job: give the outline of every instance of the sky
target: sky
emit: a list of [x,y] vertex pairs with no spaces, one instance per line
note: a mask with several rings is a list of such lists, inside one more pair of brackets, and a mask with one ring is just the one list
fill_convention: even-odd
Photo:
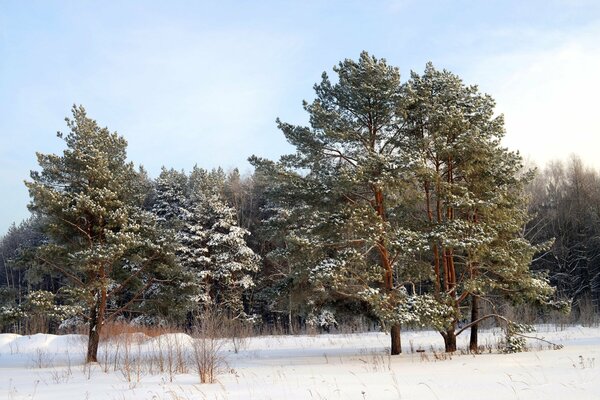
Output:
[[313,85],[343,58],[357,59],[363,49],[399,68],[404,81],[412,70],[421,73],[429,60],[439,69],[448,69],[495,98],[498,112],[505,115],[507,133],[503,143],[538,165],[577,154],[592,168],[600,169],[600,127],[598,94],[600,90],[600,1],[593,0],[542,0],[436,1],[402,0],[357,1],[346,0],[234,1],[36,1],[0,0],[0,236],[11,224],[27,218],[28,193],[23,183],[37,167],[36,152],[61,154],[65,145],[55,134],[66,129],[65,121],[73,104],[84,105],[90,117],[127,138],[129,160],[144,166],[154,178],[162,166],[188,170],[194,166],[252,171],[246,160],[252,154],[274,159],[292,150],[275,124],[275,118],[295,124],[308,124],[302,101],[314,99]]

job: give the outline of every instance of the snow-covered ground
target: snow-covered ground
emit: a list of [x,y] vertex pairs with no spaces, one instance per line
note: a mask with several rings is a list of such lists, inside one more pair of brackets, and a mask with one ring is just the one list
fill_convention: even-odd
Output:
[[[468,335],[459,337],[459,350],[455,355],[447,356],[441,351],[443,343],[438,333],[426,331],[403,332],[403,355],[391,357],[387,355],[389,336],[381,333],[347,334],[304,336],[270,336],[248,339],[236,355],[231,342],[224,343],[220,351],[225,362],[216,384],[201,384],[192,365],[177,364],[191,348],[191,338],[182,334],[173,334],[152,338],[136,336],[101,344],[98,364],[87,366],[82,362],[85,354],[85,338],[77,335],[42,335],[22,336],[11,334],[0,334],[0,399],[238,399],[372,399],[376,400],[389,399],[600,399],[600,328],[540,326],[536,335],[565,346],[559,350],[551,350],[543,342],[530,342],[530,351],[517,354],[499,354],[496,350],[475,356],[460,351],[467,347]],[[484,331],[480,336],[480,344],[494,349],[501,338],[499,331]]]

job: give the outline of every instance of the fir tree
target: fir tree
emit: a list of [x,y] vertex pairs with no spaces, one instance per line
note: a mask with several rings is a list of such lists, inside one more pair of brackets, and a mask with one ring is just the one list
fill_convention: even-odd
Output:
[[215,307],[233,318],[244,318],[248,316],[244,307],[244,296],[254,285],[253,275],[259,268],[259,257],[247,246],[245,238],[250,233],[236,224],[236,210],[226,204],[221,193],[224,185],[224,173],[220,170],[208,171],[195,167],[188,178],[183,172],[163,170],[157,181],[157,198],[153,210],[163,225],[173,231],[177,260],[184,270],[185,276],[181,295],[187,298],[187,311],[192,312],[200,312],[206,309]]
[[[196,259],[196,264],[192,270],[196,275],[202,286],[201,295],[202,303],[206,306],[214,306],[227,313],[229,317],[245,319],[249,317],[244,307],[244,295],[255,286],[253,275],[259,270],[260,265],[258,256],[248,247],[245,237],[250,234],[247,230],[238,226],[236,219],[236,211],[225,203],[220,195],[199,193],[195,199],[193,224],[202,229],[202,238],[198,238],[204,247],[204,254]],[[189,242],[190,236],[194,232],[182,230],[182,243]]]

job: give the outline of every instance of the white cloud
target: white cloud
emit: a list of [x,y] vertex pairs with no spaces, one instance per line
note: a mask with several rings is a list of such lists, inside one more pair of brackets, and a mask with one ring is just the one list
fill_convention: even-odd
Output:
[[[566,159],[572,152],[579,155],[588,164],[600,169],[600,125],[598,99],[600,92],[600,23],[562,36],[552,35],[556,41],[542,50],[513,52],[484,60],[474,68],[474,75],[480,75],[476,81],[497,100],[497,111],[505,114],[507,134],[504,141],[505,145],[542,164],[554,159]],[[549,38],[548,34],[540,33],[540,37]]]

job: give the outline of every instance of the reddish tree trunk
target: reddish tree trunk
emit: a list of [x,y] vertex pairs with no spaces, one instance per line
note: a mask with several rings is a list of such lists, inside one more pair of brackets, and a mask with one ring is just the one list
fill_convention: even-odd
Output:
[[391,327],[391,355],[396,355],[401,354],[402,350],[401,347],[401,343],[400,324],[396,324]]
[[[389,253],[385,242],[385,238],[381,237],[378,242],[378,250],[380,255],[381,265],[383,270],[384,286],[387,292],[392,292],[394,287],[393,276],[393,268]],[[401,347],[400,324],[394,324],[391,328],[391,355],[396,355],[401,353]],[[375,209],[379,217],[384,221],[386,220],[385,215],[384,200],[383,191],[379,188],[375,188],[374,192],[375,196]]]
[[[478,324],[471,325],[470,334],[470,339],[469,348],[471,352],[476,353],[478,352]],[[478,297],[471,295],[471,322],[476,321],[479,317],[479,310]]]
[[455,352],[457,348],[456,343],[456,336],[454,328],[450,328],[446,332],[442,332],[442,335],[444,339],[445,349],[446,352]]
[[107,301],[107,289],[104,284],[106,276],[106,271],[104,266],[100,266],[99,277],[101,284],[100,291],[96,293],[96,301],[90,312],[89,332],[88,341],[88,347],[87,351],[86,362],[97,362],[97,356],[101,331],[104,323]]

